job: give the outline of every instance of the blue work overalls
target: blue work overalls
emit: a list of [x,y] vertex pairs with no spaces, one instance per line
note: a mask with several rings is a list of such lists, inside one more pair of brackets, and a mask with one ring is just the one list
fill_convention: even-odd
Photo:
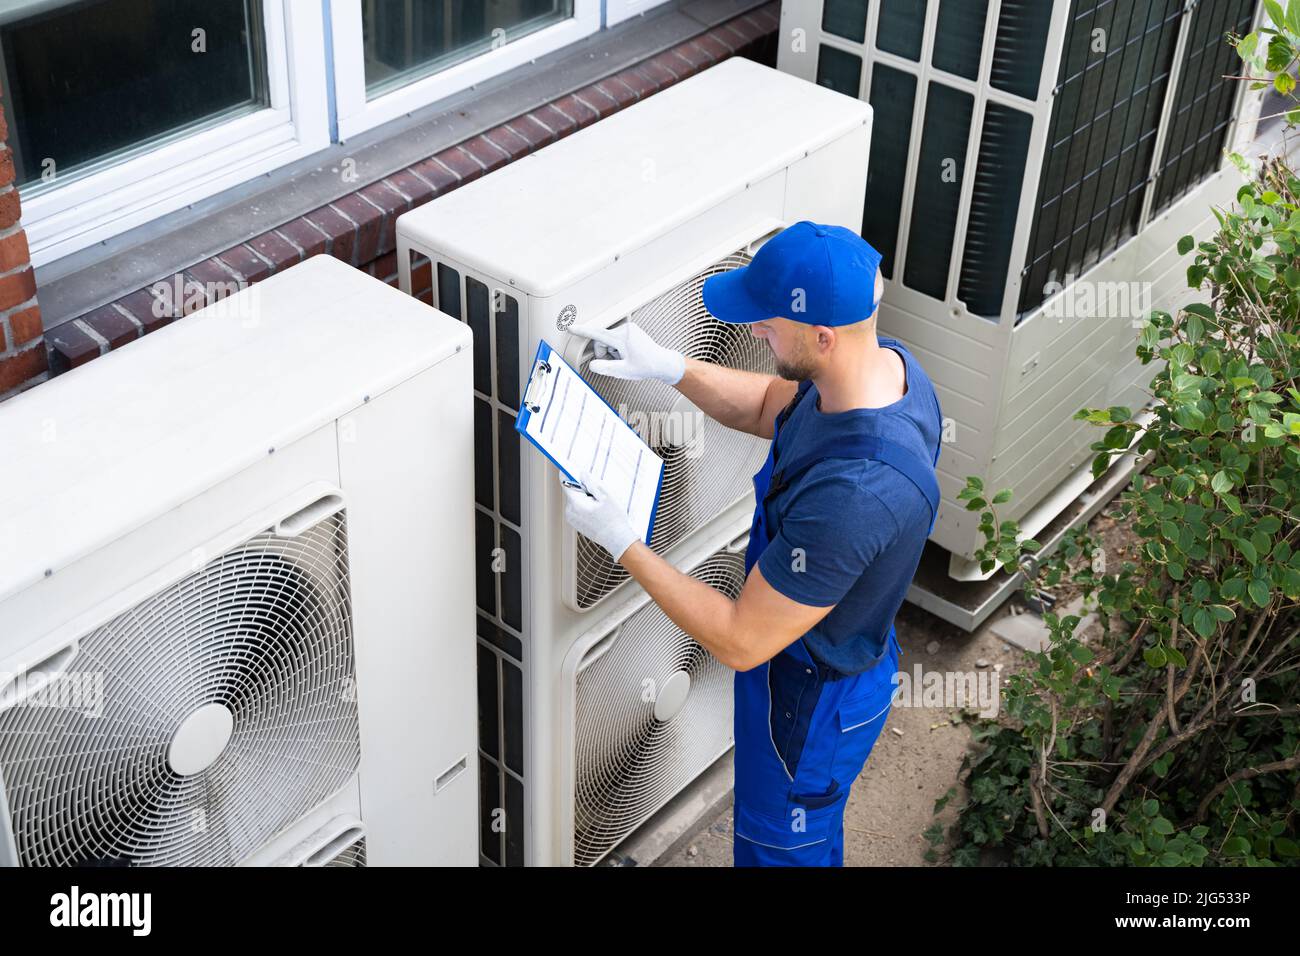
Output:
[[[843,862],[843,814],[850,791],[884,725],[894,695],[900,648],[891,622],[885,655],[872,667],[861,674],[845,675],[813,659],[802,637],[762,665],[734,675],[735,788],[734,825],[734,866],[841,866]],[[940,496],[933,469],[897,443],[865,434],[847,447],[822,449],[776,468],[779,430],[812,384],[804,381],[790,404],[778,417],[769,457],[754,478],[756,505],[746,557],[747,575],[776,533],[767,523],[766,505],[813,465],[828,458],[878,459],[900,471],[922,490],[931,506],[932,530]]]

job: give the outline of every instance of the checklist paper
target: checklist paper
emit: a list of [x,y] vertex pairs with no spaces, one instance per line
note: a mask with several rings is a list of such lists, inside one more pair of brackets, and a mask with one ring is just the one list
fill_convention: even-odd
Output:
[[665,463],[590,385],[545,342],[541,342],[527,383],[524,400],[516,420],[516,429],[553,462],[570,481],[579,482],[585,472],[595,476],[624,508],[634,529],[643,530],[642,541],[649,542],[653,528],[653,522]]

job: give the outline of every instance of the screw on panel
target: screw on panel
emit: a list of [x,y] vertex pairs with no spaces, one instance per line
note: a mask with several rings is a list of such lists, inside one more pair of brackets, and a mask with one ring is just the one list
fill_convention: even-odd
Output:
[[45,569],[44,574],[45,578],[51,577],[53,573],[53,569]]
[[268,449],[268,454],[273,454],[275,453],[275,449],[272,445],[272,447]]

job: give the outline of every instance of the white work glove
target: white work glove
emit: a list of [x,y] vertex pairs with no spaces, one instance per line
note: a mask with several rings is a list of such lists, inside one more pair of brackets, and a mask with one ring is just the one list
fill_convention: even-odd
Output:
[[583,473],[582,482],[590,492],[590,496],[580,488],[570,487],[567,483],[562,485],[565,498],[565,518],[579,533],[603,547],[617,561],[634,542],[640,540],[641,536],[632,526],[623,507],[613,498],[603,484],[594,476]]
[[683,354],[659,345],[642,329],[629,322],[612,329],[606,329],[575,324],[569,331],[593,341],[596,358],[590,362],[588,368],[595,373],[620,379],[635,380],[652,379],[676,386],[685,373],[685,358]]

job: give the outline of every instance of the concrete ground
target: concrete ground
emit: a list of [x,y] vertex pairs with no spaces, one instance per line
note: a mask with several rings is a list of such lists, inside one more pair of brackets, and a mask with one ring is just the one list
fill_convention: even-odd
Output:
[[[924,856],[930,845],[922,834],[937,821],[948,827],[965,795],[961,790],[936,818],[933,804],[956,782],[962,758],[970,745],[969,727],[956,708],[894,706],[885,727],[851,793],[845,816],[845,866],[910,866],[943,865],[942,860],[928,864]],[[994,634],[990,628],[1021,602],[1014,597],[971,634],[907,603],[897,617],[896,630],[903,653],[899,668],[908,674],[918,662],[924,671],[985,671],[1002,664],[1002,679],[1025,660],[1024,654]],[[729,798],[724,809],[709,816],[699,830],[654,861],[653,866],[731,866],[732,849],[731,809]]]

